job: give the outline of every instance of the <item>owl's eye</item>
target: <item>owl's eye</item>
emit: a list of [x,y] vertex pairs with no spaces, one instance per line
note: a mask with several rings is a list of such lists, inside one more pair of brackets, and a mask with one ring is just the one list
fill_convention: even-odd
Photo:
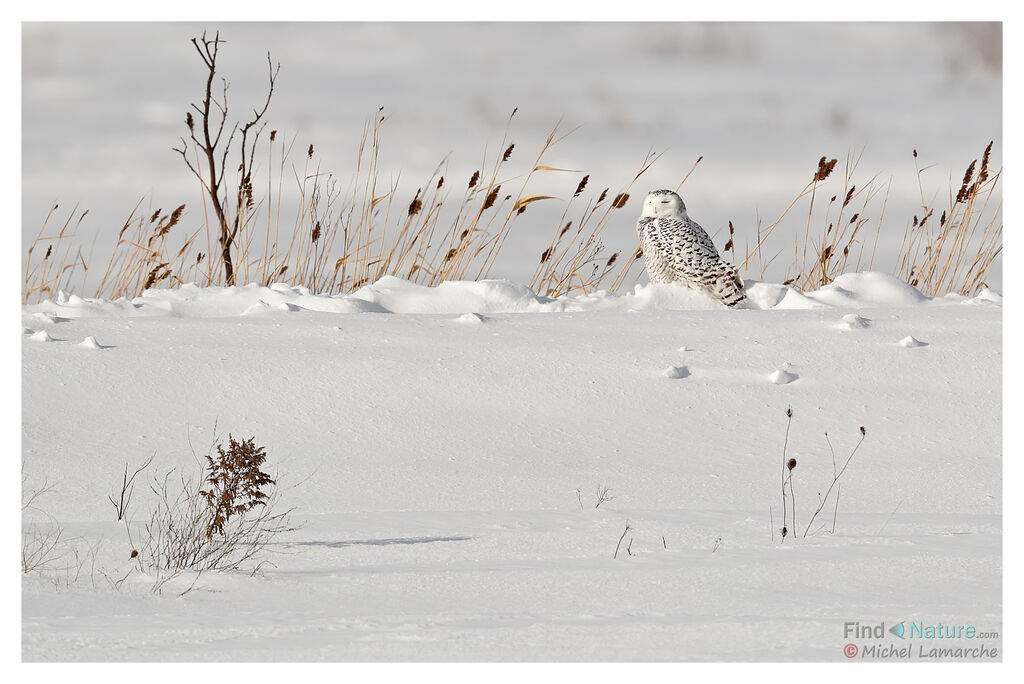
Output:
[[666,204],[669,203],[669,200],[662,200],[661,202],[662,204]]

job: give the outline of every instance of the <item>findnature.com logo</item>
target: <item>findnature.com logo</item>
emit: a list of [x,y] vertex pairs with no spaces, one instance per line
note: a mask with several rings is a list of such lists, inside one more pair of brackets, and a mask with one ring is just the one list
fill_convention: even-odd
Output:
[[930,660],[934,659],[953,660],[996,660],[1000,658],[999,648],[990,642],[1000,640],[999,632],[982,632],[974,624],[958,624],[930,623],[922,621],[902,621],[887,627],[885,622],[867,623],[855,622],[844,622],[844,639],[848,642],[842,647],[843,655],[848,659],[877,660]]

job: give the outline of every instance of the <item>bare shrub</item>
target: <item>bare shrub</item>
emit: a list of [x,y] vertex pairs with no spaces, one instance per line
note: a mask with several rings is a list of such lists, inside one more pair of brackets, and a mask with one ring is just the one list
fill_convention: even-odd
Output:
[[[22,471],[22,526],[21,567],[23,573],[44,572],[58,567],[64,554],[64,529],[54,517],[39,506],[39,500],[48,493],[53,492],[53,485],[47,482],[36,488],[28,487],[28,480],[23,466]],[[24,519],[30,513],[45,518],[44,522],[29,522]]]
[[611,495],[611,489],[598,484],[595,494],[596,500],[595,508],[599,508],[604,503],[608,501],[614,500],[615,497]]
[[[217,224],[219,254],[224,268],[224,281],[226,285],[234,285],[236,280],[233,250],[241,237],[240,233],[248,224],[256,207],[253,197],[252,172],[258,139],[266,124],[263,118],[271,101],[280,65],[275,68],[268,52],[269,84],[266,98],[261,109],[253,109],[252,117],[243,124],[235,122],[232,126],[226,140],[222,140],[228,118],[228,84],[225,80],[219,98],[215,91],[214,82],[217,75],[219,46],[223,43],[217,31],[213,39],[208,39],[205,31],[200,38],[193,38],[192,43],[207,69],[204,99],[200,104],[193,104],[192,108],[201,118],[196,122],[191,111],[187,112],[185,120],[190,142],[181,138],[181,147],[176,149],[191,172],[201,184],[212,207]],[[233,164],[228,161],[236,133],[240,133],[239,148],[240,155],[234,187],[234,207],[229,200],[225,181]],[[193,164],[189,157],[189,142],[194,155],[204,161]]]
[[263,448],[255,445],[253,437],[240,443],[229,436],[228,449],[219,444],[206,455],[206,467],[199,478],[188,477],[172,470],[150,484],[157,501],[148,521],[143,524],[136,544],[131,526],[126,526],[132,546],[132,556],[141,571],[222,570],[237,571],[258,560],[251,571],[256,572],[263,562],[258,559],[278,534],[295,529],[290,522],[291,509],[280,510],[280,494],[275,481],[261,469],[266,457]]
[[114,495],[108,495],[108,499],[114,507],[118,522],[123,520],[134,493],[134,482],[137,476],[151,464],[156,454],[148,459],[138,468],[134,470],[130,476],[128,475],[129,463],[125,463],[122,481],[116,500]]

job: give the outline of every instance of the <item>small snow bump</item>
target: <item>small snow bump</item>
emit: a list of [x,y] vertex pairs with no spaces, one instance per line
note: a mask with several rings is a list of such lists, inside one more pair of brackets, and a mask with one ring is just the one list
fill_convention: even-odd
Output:
[[986,287],[984,287],[978,295],[974,299],[978,301],[986,301],[996,303],[1002,303],[1003,299],[1003,296]]
[[788,384],[798,379],[800,376],[785,369],[780,368],[769,375],[769,380],[775,384]]
[[899,341],[897,345],[906,348],[915,348],[919,347],[928,346],[928,343],[919,340],[912,336],[907,336]]
[[256,303],[245,309],[240,315],[245,316],[267,312],[270,308],[268,304],[261,299],[258,299]]
[[47,323],[55,323],[59,321],[65,319],[59,319],[54,315],[48,312],[44,312],[40,311],[33,314],[33,318],[34,318]]
[[35,331],[32,329],[27,327],[23,327],[23,334],[32,335]]
[[277,309],[284,311],[292,312],[296,312],[305,310],[304,308],[298,305],[286,302],[283,302],[277,306]]
[[848,314],[843,316],[840,320],[833,325],[833,328],[840,330],[846,330],[863,329],[869,327],[871,322],[870,319],[862,317],[856,314]]
[[95,337],[91,336],[87,336],[83,341],[76,346],[88,349],[99,350],[103,347],[96,341]]
[[688,377],[691,374],[686,366],[669,366],[664,372],[665,376],[671,379],[679,379]]
[[487,319],[481,314],[471,312],[469,313],[465,313],[454,319],[457,322],[469,325],[478,325],[484,323]]
[[41,342],[49,342],[53,341],[53,339],[46,330],[41,330],[36,332],[30,336],[30,339]]
[[694,349],[689,347],[685,345],[683,345],[678,348],[679,353],[680,352],[687,352],[694,351]]

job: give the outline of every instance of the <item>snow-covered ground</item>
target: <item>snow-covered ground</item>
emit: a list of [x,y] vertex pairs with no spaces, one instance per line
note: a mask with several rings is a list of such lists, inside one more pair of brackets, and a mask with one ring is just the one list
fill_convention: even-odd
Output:
[[[923,647],[1002,648],[1002,639],[900,639],[886,630],[901,622],[974,626],[978,632],[1002,632],[1001,296],[987,290],[977,297],[927,298],[881,273],[859,273],[811,294],[749,281],[750,308],[729,311],[695,292],[671,286],[638,286],[632,293],[546,300],[511,282],[449,283],[432,290],[389,278],[346,297],[318,296],[284,286],[152,291],[133,301],[91,301],[72,296],[22,308],[23,455],[27,488],[54,485],[38,502],[88,559],[75,582],[61,571],[23,577],[22,646],[24,660],[489,660],[542,661],[847,660],[843,648],[876,646]],[[145,480],[174,468],[191,473],[213,437],[256,437],[302,527],[277,539],[261,573],[182,575],[155,593],[154,578],[133,572],[117,592],[105,576],[119,579],[131,568],[130,547],[109,501],[127,460],[134,466],[156,454]],[[781,475],[788,406],[794,411],[786,454],[798,460],[792,478],[798,537],[781,542]],[[802,535],[834,475],[826,431],[841,466],[862,436],[867,435],[843,476],[834,534],[831,504]],[[129,517],[146,518],[153,495],[137,486]],[[853,622],[887,628],[878,638],[846,635]],[[596,507],[598,487],[613,497]]]

